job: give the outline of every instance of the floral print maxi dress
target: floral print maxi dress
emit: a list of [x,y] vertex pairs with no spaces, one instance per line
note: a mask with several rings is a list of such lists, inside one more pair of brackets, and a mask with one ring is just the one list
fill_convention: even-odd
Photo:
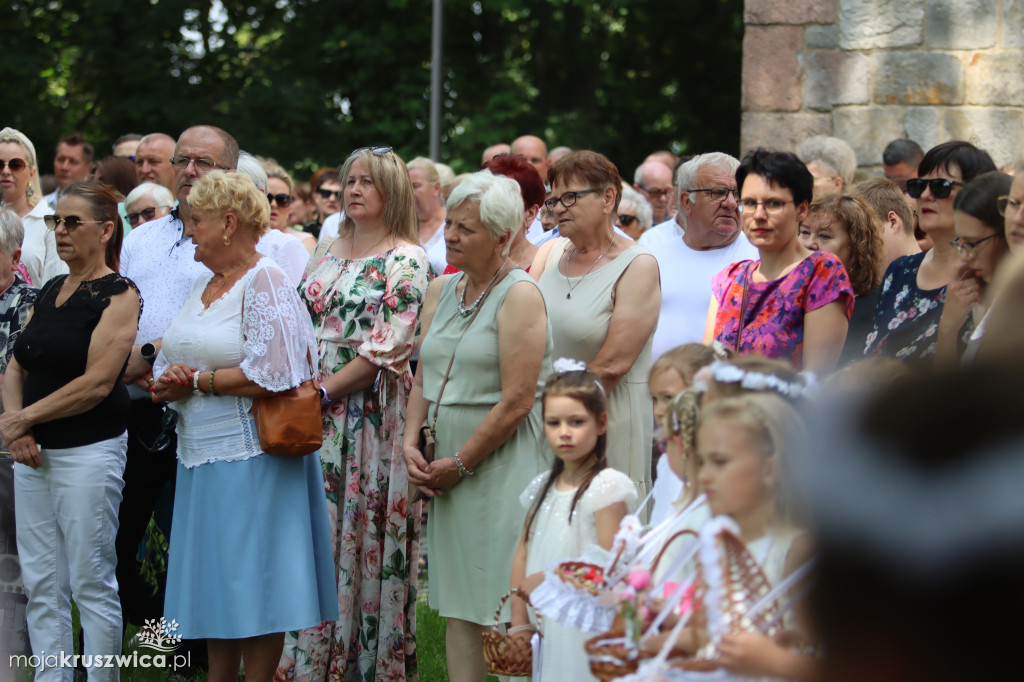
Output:
[[428,282],[428,260],[421,246],[403,245],[378,256],[342,261],[328,252],[331,240],[325,240],[313,255],[300,291],[311,313],[318,341],[322,376],[335,373],[358,355],[381,367],[373,387],[341,398],[324,409],[324,443],[321,451],[337,575],[340,620],[287,635],[276,680],[416,680],[415,629],[418,518],[408,498],[408,477],[401,450],[407,400],[412,380],[410,361],[418,331],[420,308]]

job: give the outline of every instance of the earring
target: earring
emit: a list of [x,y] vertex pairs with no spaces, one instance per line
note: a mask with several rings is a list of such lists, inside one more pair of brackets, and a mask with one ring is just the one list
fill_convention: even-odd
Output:
[[222,239],[225,246],[226,246],[230,245],[230,238],[225,234]]

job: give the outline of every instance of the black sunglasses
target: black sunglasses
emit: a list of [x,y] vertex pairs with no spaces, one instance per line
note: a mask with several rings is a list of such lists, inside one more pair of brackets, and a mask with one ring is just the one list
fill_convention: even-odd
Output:
[[290,195],[283,193],[273,194],[268,192],[267,197],[269,202],[272,203],[276,202],[279,207],[286,207],[290,205],[292,198]]
[[171,441],[175,434],[178,417],[178,413],[165,407],[162,417],[158,433],[151,443],[146,442],[141,435],[137,436],[137,440],[146,450],[152,454],[158,454],[164,451],[171,445]]
[[336,191],[319,188],[315,191],[324,199],[340,198],[341,194],[340,190]]
[[916,178],[907,179],[907,191],[912,198],[920,198],[926,186],[930,189],[931,194],[937,199],[941,199],[949,197],[954,186],[964,186],[962,182],[941,178],[926,179]]
[[8,161],[0,160],[0,172],[2,172],[5,167],[9,167],[12,172],[20,171],[26,168],[27,164],[25,160],[18,158],[14,158]]
[[168,207],[167,205],[162,205],[160,206],[150,207],[138,212],[128,213],[127,216],[129,220],[129,224],[134,226],[137,220],[141,217],[143,222],[147,222],[152,221],[155,217],[156,209]]
[[627,228],[631,225],[638,220],[636,216],[625,214],[621,214],[618,216],[621,227]]
[[72,215],[61,217],[54,215],[45,215],[43,218],[45,224],[48,229],[54,231],[63,223],[69,233],[77,229],[81,224],[101,224],[106,221],[90,220],[83,220],[78,216]]

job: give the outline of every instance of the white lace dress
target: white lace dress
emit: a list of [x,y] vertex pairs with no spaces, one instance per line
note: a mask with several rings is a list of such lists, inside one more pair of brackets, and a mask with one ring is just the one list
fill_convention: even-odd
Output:
[[[172,405],[178,413],[178,467],[169,555],[165,618],[179,623],[176,633],[186,638],[241,638],[308,627],[338,617],[329,527],[318,453],[296,458],[275,457],[262,453],[250,413],[251,398],[206,395],[185,397]],[[286,274],[264,257],[222,297],[205,309],[200,297],[212,274],[199,278],[165,335],[154,373],[158,377],[170,364],[181,362],[199,370],[241,368],[248,378],[268,390],[284,391],[311,377],[306,352],[317,362],[311,322]]]
[[[618,502],[625,502],[628,514],[637,502],[636,487],[626,474],[611,468],[607,468],[598,473],[580,499],[569,523],[569,513],[576,490],[559,491],[553,484],[536,514],[528,541],[526,575],[542,572],[553,563],[580,557],[586,548],[598,542],[595,512]],[[589,673],[589,666],[583,646],[584,640],[594,636],[547,619],[542,626],[543,633],[541,678],[533,682],[547,681],[558,682],[597,680]],[[545,472],[534,479],[520,496],[520,502],[529,510],[542,489],[549,472]]]

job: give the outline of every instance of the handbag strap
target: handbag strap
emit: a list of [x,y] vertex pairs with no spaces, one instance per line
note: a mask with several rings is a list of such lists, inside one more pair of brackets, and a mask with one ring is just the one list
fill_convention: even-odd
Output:
[[748,299],[748,287],[751,275],[751,266],[754,262],[750,260],[745,270],[743,288],[736,340],[735,349],[738,355],[740,351],[742,335],[745,325],[745,316]]
[[434,412],[430,427],[432,435],[436,433],[436,425],[440,403],[453,365],[457,348],[475,319],[483,307],[489,295],[517,265],[507,269],[494,280],[483,293],[478,305],[469,319],[465,328],[458,339],[447,367],[445,373],[434,408]]

